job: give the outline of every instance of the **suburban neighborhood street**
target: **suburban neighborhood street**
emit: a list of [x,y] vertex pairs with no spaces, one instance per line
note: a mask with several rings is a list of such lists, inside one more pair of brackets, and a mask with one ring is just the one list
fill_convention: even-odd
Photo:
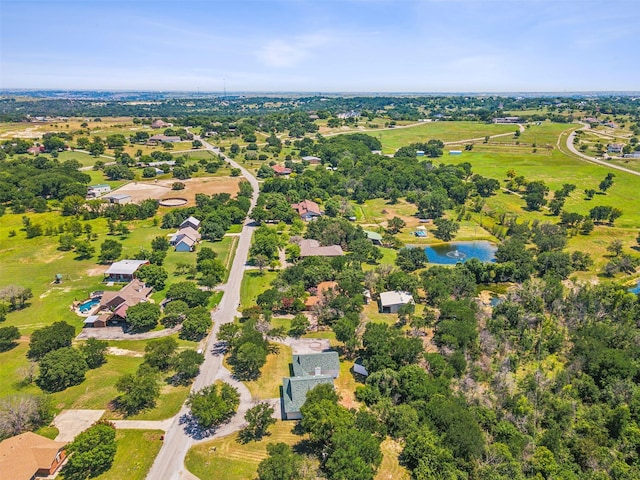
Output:
[[[253,232],[255,228],[248,217],[240,235],[228,281],[223,289],[224,295],[216,310],[212,312],[213,328],[208,340],[205,352],[205,362],[201,365],[200,373],[193,383],[192,391],[197,391],[219,379],[224,379],[238,388],[241,395],[241,403],[238,412],[227,426],[223,425],[217,433],[229,434],[242,427],[244,413],[251,403],[251,398],[246,387],[239,382],[232,380],[228,371],[222,365],[222,355],[214,354],[217,338],[217,333],[221,324],[231,322],[237,317],[240,300],[240,287],[248,256]],[[175,480],[194,477],[184,468],[184,460],[187,452],[196,440],[186,432],[183,417],[188,414],[188,407],[184,404],[179,413],[173,418],[165,436],[164,443],[147,476],[149,480]],[[258,182],[252,174],[231,159],[224,157],[232,166],[241,170],[242,174],[251,184],[254,190],[251,202],[251,209],[255,206],[259,191]],[[207,149],[217,154],[222,154],[218,149],[199,138]]]

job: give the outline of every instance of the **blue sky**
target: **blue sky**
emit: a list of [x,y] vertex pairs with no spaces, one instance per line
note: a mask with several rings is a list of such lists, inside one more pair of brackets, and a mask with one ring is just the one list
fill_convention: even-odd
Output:
[[542,91],[640,90],[640,0],[257,0],[218,1],[100,0],[63,1],[0,0],[0,88],[182,90],[221,91],[225,83],[228,91],[381,92]]

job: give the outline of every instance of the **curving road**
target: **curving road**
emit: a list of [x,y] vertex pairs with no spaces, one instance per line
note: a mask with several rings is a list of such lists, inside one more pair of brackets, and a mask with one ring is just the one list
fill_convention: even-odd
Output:
[[636,171],[601,160],[594,158],[584,154],[576,149],[573,144],[575,136],[576,131],[584,129],[588,129],[591,127],[587,124],[583,124],[584,126],[570,133],[567,137],[566,148],[572,153],[581,159],[613,169],[617,170],[637,176],[640,176],[640,172]]
[[[212,313],[213,329],[208,339],[205,351],[205,360],[192,387],[192,391],[197,391],[219,379],[232,383],[239,389],[241,396],[241,407],[229,426],[223,426],[216,434],[222,434],[231,429],[237,429],[244,421],[242,417],[251,400],[250,394],[244,385],[231,379],[228,371],[222,365],[222,355],[214,355],[214,350],[217,340],[217,333],[221,324],[232,322],[238,314],[237,309],[240,302],[240,287],[248,256],[252,235],[255,228],[248,215],[239,238],[228,280],[223,289],[225,293],[216,310]],[[172,419],[166,433],[163,445],[154,462],[146,478],[150,480],[168,480],[191,479],[194,477],[184,468],[184,461],[187,451],[197,440],[185,432],[185,426],[181,422],[181,417],[188,413],[188,407],[184,404],[179,413]],[[240,165],[225,156],[226,161],[235,168],[239,168],[244,176],[251,184],[254,190],[251,200],[251,209],[255,206],[259,191],[258,182],[254,176]],[[224,156],[218,149],[199,137],[194,137],[200,139],[207,150]]]

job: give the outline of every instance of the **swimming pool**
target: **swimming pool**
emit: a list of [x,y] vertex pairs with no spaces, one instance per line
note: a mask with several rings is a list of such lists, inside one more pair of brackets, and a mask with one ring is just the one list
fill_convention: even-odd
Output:
[[86,301],[79,305],[79,309],[80,313],[86,313],[92,309],[98,304],[100,303],[100,299],[99,297],[95,297]]

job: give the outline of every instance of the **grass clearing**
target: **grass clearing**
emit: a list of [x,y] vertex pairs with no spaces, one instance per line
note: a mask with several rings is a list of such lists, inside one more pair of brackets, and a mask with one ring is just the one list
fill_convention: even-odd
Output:
[[398,442],[388,438],[382,442],[380,447],[383,454],[383,459],[376,475],[375,480],[408,480],[410,477],[409,472],[403,467],[399,463],[398,457],[402,450],[402,445]]
[[106,355],[107,360],[105,364],[96,369],[88,371],[84,382],[51,395],[53,404],[57,410],[68,409],[108,409],[110,404],[119,394],[115,387],[116,383],[121,376],[128,373],[134,373],[142,362],[142,358],[138,357]]
[[260,441],[243,444],[237,442],[237,433],[218,439],[200,444],[190,449],[187,454],[185,464],[188,470],[201,479],[232,480],[256,478],[258,464],[267,457],[266,448],[267,444],[282,442],[290,445],[294,445],[304,438],[293,433],[296,422],[285,422],[279,421],[269,429],[270,434]]
[[240,292],[241,306],[243,308],[249,307],[255,305],[257,296],[269,288],[270,283],[276,278],[278,272],[270,272],[265,270],[262,274],[256,270],[249,270],[245,272],[242,280]]
[[98,480],[144,480],[153,463],[162,445],[161,438],[164,432],[157,430],[117,430],[116,435],[117,449],[113,465],[109,471],[95,478]]
[[425,122],[418,125],[402,128],[398,128],[376,132],[368,132],[368,134],[377,138],[381,141],[383,153],[394,153],[398,148],[412,143],[425,142],[431,139],[438,139],[444,142],[450,142],[478,138],[511,132],[517,129],[517,125],[499,124],[491,124],[476,122]]
[[261,369],[261,375],[257,380],[253,381],[243,382],[247,387],[251,393],[252,397],[257,400],[264,400],[279,397],[283,378],[290,376],[289,366],[292,356],[292,350],[289,346],[278,344],[279,352],[275,354],[268,354],[266,363]]

